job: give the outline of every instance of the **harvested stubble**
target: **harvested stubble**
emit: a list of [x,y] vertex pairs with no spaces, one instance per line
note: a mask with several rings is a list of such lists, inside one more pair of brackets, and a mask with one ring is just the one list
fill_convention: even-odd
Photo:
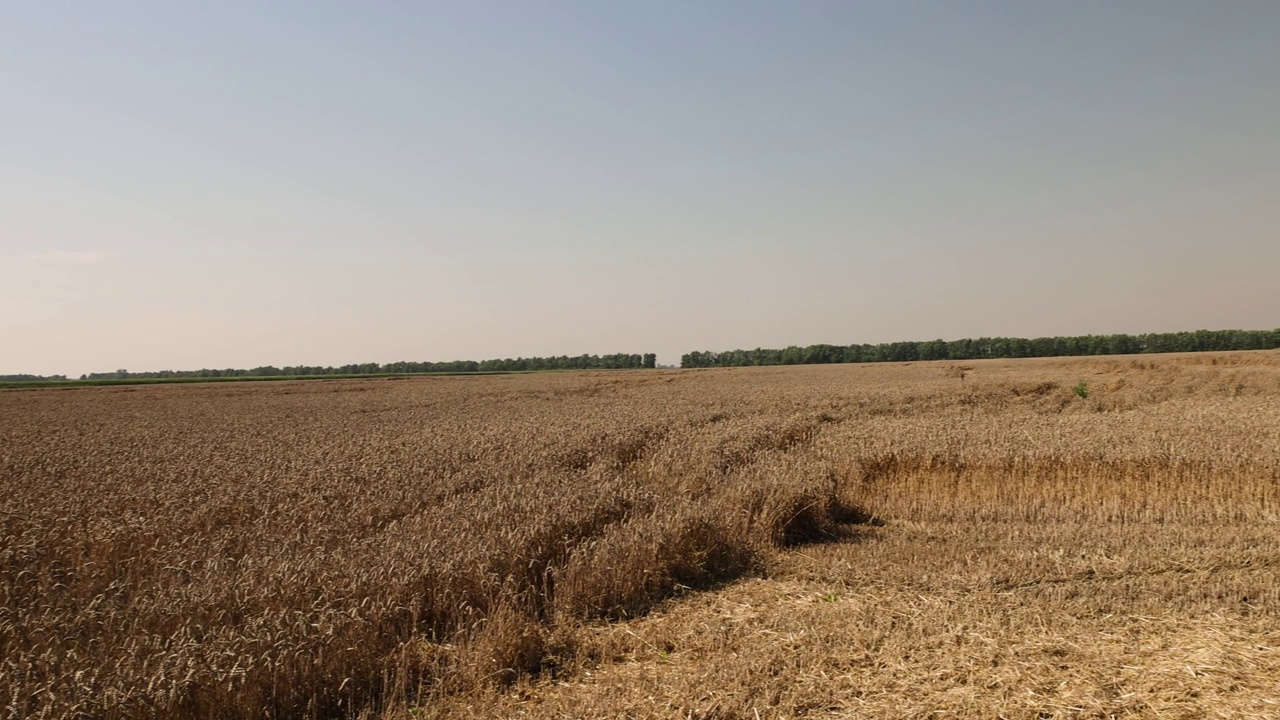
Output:
[[[978,717],[1253,714],[1273,712],[1280,560],[1272,540],[1280,515],[1280,352],[1158,357],[886,365],[7,392],[0,394],[0,658],[0,701],[12,717],[337,717],[357,715],[587,717],[925,716],[937,712]],[[756,579],[670,601],[663,598],[748,575]],[[1089,384],[1087,400],[1071,392],[1081,377]]]

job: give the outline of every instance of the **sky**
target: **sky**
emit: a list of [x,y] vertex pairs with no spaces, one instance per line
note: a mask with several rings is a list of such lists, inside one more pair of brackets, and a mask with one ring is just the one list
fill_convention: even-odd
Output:
[[746,2],[208,2],[0,3],[0,374],[100,372],[652,352],[672,364],[686,351],[910,340],[1280,327],[1280,2]]

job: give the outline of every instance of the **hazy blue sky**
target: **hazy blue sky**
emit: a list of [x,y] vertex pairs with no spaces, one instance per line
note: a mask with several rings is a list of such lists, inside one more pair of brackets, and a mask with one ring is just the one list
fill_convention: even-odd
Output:
[[1002,335],[1022,336],[1280,326],[1280,2],[654,2],[117,2],[0,3],[0,372],[55,373],[654,351],[667,363],[687,350]]

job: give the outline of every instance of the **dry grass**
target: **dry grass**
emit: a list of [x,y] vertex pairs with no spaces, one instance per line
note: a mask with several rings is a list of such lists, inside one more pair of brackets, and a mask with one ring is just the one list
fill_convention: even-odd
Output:
[[[7,717],[503,717],[1280,717],[1280,549],[1280,352],[1087,359],[1063,359],[596,374],[1,392],[0,402],[0,705]],[[1089,398],[1071,392],[1083,378]]]

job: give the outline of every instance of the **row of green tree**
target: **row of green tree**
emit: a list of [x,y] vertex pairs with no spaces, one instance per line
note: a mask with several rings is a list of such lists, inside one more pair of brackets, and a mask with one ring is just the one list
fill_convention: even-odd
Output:
[[0,375],[0,382],[30,382],[53,381],[64,381],[67,379],[65,375],[54,375],[46,376],[27,374],[13,374],[11,375]]
[[985,359],[1181,352],[1280,349],[1280,329],[1259,331],[1231,330],[1166,333],[1071,336],[1067,337],[1015,338],[1004,337],[872,344],[791,346],[783,349],[736,350],[721,352],[690,352],[681,357],[681,368],[696,368],[742,366]]
[[208,369],[177,371],[132,372],[123,369],[113,372],[82,375],[80,379],[85,380],[257,377],[396,374],[460,373],[529,371],[581,369],[632,369],[656,367],[656,354],[621,354],[494,359],[480,361],[468,360],[437,362],[421,362],[365,363],[336,366],[264,366],[247,369]]

